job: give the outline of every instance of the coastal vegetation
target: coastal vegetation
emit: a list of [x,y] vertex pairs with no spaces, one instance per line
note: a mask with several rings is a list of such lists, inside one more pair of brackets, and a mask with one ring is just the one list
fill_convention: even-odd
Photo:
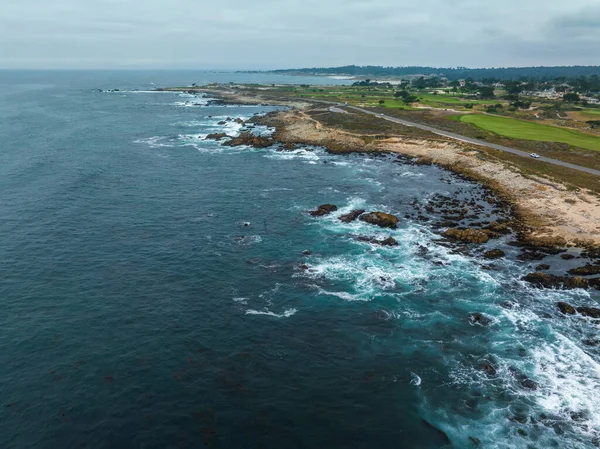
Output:
[[464,67],[446,68],[440,68],[420,66],[400,67],[366,66],[349,65],[340,67],[322,67],[276,70],[271,73],[309,75],[322,75],[388,77],[417,76],[423,75],[428,76],[435,75],[444,76],[452,80],[456,80],[464,78],[483,79],[488,78],[511,79],[518,79],[522,77],[554,78],[567,77],[589,76],[600,72],[600,66],[570,66],[548,67],[522,67],[488,68],[468,68]]
[[600,151],[600,137],[567,129],[515,119],[513,118],[479,114],[471,114],[460,117],[461,122],[469,123],[489,131],[505,136],[520,139],[549,142],[559,142],[568,144],[573,146],[596,151]]
[[[346,105],[370,109],[401,119],[429,126],[463,136],[513,148],[569,163],[600,170],[600,124],[596,124],[600,109],[600,81],[597,74],[572,78],[504,80],[488,79],[479,82],[473,79],[455,80],[434,76],[393,79],[357,79],[349,85],[241,85],[234,84],[209,86],[209,89],[225,89],[254,101],[258,98],[276,104],[287,101],[323,100],[338,103],[342,109]],[[314,118],[325,125],[361,134],[365,143],[395,135],[437,142],[449,140],[442,136],[413,127],[402,126],[375,116],[358,113],[331,113],[321,106],[314,113]],[[487,147],[478,147],[478,158],[502,161],[518,168],[525,175],[545,176],[557,180],[574,189],[585,188],[600,194],[600,181],[593,175]],[[180,87],[173,90],[185,90],[190,88]]]

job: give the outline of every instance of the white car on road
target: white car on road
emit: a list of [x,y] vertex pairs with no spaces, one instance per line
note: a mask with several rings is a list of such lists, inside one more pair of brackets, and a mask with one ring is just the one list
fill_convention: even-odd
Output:
[[540,158],[540,156],[536,153],[532,153],[529,155],[533,158]]

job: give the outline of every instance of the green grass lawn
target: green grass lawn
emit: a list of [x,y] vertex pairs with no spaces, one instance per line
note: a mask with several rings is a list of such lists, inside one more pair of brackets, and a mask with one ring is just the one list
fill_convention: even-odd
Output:
[[600,116],[600,109],[583,109],[581,112],[585,115],[592,116]]
[[458,105],[463,106],[468,103],[475,104],[489,104],[491,105],[499,103],[503,103],[505,102],[500,100],[494,99],[487,100],[469,99],[462,99],[457,96],[452,95],[442,94],[435,95],[426,93],[417,92],[413,94],[422,99],[422,103],[441,103],[451,105]]
[[488,131],[504,136],[518,139],[565,143],[573,146],[591,150],[600,151],[600,137],[595,136],[552,126],[539,124],[510,118],[478,114],[461,116],[461,122],[469,123]]

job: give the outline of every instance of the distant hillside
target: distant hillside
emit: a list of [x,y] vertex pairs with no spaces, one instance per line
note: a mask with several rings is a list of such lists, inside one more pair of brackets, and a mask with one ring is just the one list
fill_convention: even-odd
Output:
[[464,67],[448,68],[440,68],[416,66],[402,67],[361,66],[353,65],[349,66],[326,68],[311,68],[276,70],[270,71],[270,73],[286,74],[319,75],[347,75],[361,77],[396,77],[420,75],[445,77],[451,80],[471,78],[478,80],[486,78],[493,78],[504,80],[517,79],[522,77],[542,79],[540,78],[555,79],[561,77],[573,78],[581,76],[600,75],[600,66],[518,67],[496,68],[468,68]]

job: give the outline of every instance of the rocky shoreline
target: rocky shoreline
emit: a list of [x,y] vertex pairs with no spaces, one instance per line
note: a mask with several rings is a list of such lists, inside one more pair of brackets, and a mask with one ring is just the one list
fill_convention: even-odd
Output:
[[[403,163],[436,164],[484,186],[490,193],[485,199],[502,218],[494,222],[483,214],[480,205],[473,202],[465,205],[455,198],[437,197],[426,204],[414,204],[415,214],[411,218],[420,221],[432,221],[431,227],[438,230],[448,243],[458,252],[470,253],[482,245],[510,234],[516,238],[508,244],[519,249],[518,260],[525,262],[542,261],[548,257],[562,255],[561,261],[571,258],[588,259],[584,266],[573,267],[564,276],[545,273],[552,267],[548,264],[539,263],[523,280],[538,288],[595,288],[600,290],[600,277],[589,277],[600,273],[600,223],[600,201],[585,192],[570,192],[565,188],[542,179],[527,177],[510,167],[498,162],[479,159],[476,149],[450,142],[427,141],[385,136],[372,136],[342,131],[321,123],[306,112],[315,105],[285,101],[275,102],[256,97],[247,97],[235,92],[210,89],[199,89],[195,92],[206,92],[219,97],[219,104],[270,104],[288,106],[290,109],[253,117],[246,122],[229,118],[223,122],[235,121],[245,126],[236,137],[223,133],[211,134],[205,138],[218,141],[227,146],[248,146],[256,148],[276,147],[281,151],[295,150],[298,145],[321,146],[331,153],[367,153],[371,155],[394,156]],[[357,219],[384,228],[394,228],[401,218],[379,211],[356,210],[337,218],[347,223]],[[337,211],[336,205],[326,204],[309,213],[316,218]],[[491,261],[504,257],[504,251],[496,248],[481,253],[481,259]],[[356,236],[358,240],[385,246],[394,246],[398,244],[393,238],[374,241],[363,236]],[[275,129],[272,136],[255,135],[252,130],[257,124]],[[589,207],[580,212],[576,208],[594,204],[594,214]],[[334,113],[322,108],[321,113]],[[563,223],[570,218],[572,223]]]

